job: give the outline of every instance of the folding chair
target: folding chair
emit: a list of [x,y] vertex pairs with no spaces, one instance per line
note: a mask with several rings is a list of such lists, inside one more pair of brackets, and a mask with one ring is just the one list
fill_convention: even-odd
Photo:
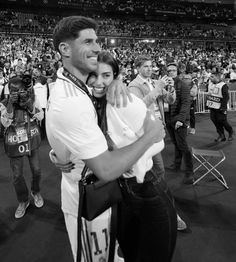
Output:
[[197,184],[197,183],[209,174],[212,174],[226,189],[230,189],[229,188],[225,180],[223,175],[216,169],[217,166],[224,161],[226,157],[222,150],[211,150],[197,149],[192,147],[192,154],[194,158],[198,161],[199,165],[194,169],[194,174],[200,167],[204,167],[207,171],[194,182],[193,185]]

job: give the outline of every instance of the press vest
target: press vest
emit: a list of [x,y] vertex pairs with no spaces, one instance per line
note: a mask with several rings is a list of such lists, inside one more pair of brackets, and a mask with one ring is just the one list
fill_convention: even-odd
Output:
[[226,84],[223,82],[221,82],[217,84],[214,84],[210,82],[209,85],[209,89],[207,97],[207,101],[206,106],[207,104],[208,108],[214,109],[218,109],[221,107],[222,97],[223,99],[222,91],[222,87]]

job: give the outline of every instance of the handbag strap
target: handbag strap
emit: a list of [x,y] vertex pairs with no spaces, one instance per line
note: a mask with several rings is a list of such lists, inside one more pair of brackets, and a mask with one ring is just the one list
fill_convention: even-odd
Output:
[[[115,249],[116,240],[117,228],[117,220],[118,208],[118,204],[116,204],[111,207],[111,208],[110,237],[109,254],[108,258],[108,262],[112,262],[114,261]],[[100,127],[107,141],[108,146],[108,150],[111,151],[115,149],[116,147],[115,143],[114,142],[110,136],[108,132],[107,120],[106,107],[106,101],[103,97],[101,108],[102,109],[97,111],[98,115],[98,117],[100,120]],[[97,106],[99,106],[99,103],[97,103]]]
[[112,262],[114,261],[115,251],[116,238],[117,228],[117,222],[118,208],[118,204],[116,204],[112,206],[111,217],[110,235],[110,240],[109,253],[108,262]]
[[[79,202],[78,209],[77,226],[77,251],[76,262],[81,262],[82,244],[81,231],[82,233],[82,212],[84,193],[84,188],[81,181],[80,180],[78,184],[79,190]],[[85,167],[84,168],[82,172],[84,171]]]

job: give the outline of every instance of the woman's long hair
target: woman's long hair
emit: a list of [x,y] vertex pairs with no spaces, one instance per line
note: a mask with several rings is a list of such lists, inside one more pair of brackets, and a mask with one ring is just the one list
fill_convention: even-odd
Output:
[[117,60],[112,56],[110,52],[106,51],[103,51],[99,53],[98,58],[98,62],[110,65],[112,68],[114,76],[114,79],[116,79],[119,74],[120,70],[119,71],[119,66]]

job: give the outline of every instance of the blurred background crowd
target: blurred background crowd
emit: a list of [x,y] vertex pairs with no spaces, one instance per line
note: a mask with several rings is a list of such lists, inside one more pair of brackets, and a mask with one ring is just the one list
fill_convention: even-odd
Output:
[[[135,1],[109,0],[98,0],[94,1],[86,0],[79,1],[71,0],[52,0],[34,1],[26,0],[10,1],[4,0],[0,5],[0,79],[1,90],[10,77],[28,71],[41,80],[42,84],[49,83],[55,80],[57,70],[62,64],[59,56],[54,50],[51,37],[54,26],[62,17],[71,14],[80,14],[84,15],[84,11],[98,21],[99,25],[98,33],[100,43],[103,49],[111,51],[120,63],[123,79],[126,84],[133,80],[137,73],[133,63],[136,55],[145,54],[151,55],[153,62],[153,78],[158,78],[165,74],[165,66],[172,60],[178,64],[180,73],[184,77],[197,68],[200,89],[206,90],[206,85],[212,70],[219,68],[223,72],[226,81],[233,83],[236,78],[236,36],[234,10],[232,1],[205,1],[198,2],[184,1],[156,1],[151,2],[144,0]],[[229,87],[234,88],[234,84]]]

